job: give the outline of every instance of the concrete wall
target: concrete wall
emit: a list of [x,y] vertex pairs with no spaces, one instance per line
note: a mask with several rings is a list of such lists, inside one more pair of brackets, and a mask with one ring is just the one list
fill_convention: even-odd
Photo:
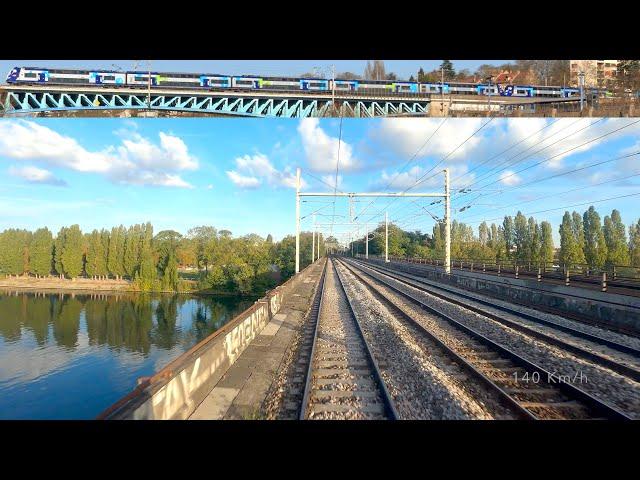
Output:
[[139,380],[139,386],[132,392],[101,413],[98,419],[187,419],[227,370],[278,311],[286,296],[290,294],[307,274],[310,265],[285,283],[271,291],[220,329],[196,345],[151,377]]
[[[640,334],[640,298],[562,285],[539,283],[535,280],[501,277],[475,272],[454,271],[451,275],[446,275],[442,268],[425,265],[393,261],[393,266],[399,270],[418,275],[457,287],[480,292],[485,292],[500,297],[544,306],[580,315],[587,321],[591,320],[612,328],[634,334]],[[370,261],[384,266],[384,260],[370,259]]]

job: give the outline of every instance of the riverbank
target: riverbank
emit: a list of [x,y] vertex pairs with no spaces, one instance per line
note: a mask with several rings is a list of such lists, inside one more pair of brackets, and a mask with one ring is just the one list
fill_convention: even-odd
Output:
[[28,276],[19,276],[15,277],[0,278],[0,288],[13,288],[37,290],[48,290],[52,289],[75,290],[112,291],[132,291],[132,282],[123,279],[119,280],[113,279],[97,280],[86,278],[79,278],[71,279],[55,277],[43,277],[39,278]]
[[[97,280],[86,278],[77,278],[73,279],[54,277],[55,276],[38,278],[31,276],[13,276],[15,277],[0,278],[0,289],[32,290],[33,291],[89,291],[106,292],[110,291],[119,292],[139,292],[134,283],[128,280],[122,279],[118,280],[112,279]],[[264,295],[264,291],[239,294],[236,292],[232,292],[209,289],[197,290],[195,281],[187,280],[183,280],[194,288],[178,292],[159,290],[145,293],[179,293],[197,295],[223,297],[243,297],[255,299]]]

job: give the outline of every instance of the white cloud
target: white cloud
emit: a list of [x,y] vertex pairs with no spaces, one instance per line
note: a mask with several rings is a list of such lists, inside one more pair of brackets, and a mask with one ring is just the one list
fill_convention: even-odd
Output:
[[517,185],[521,183],[521,179],[514,171],[510,170],[506,170],[500,174],[500,183],[509,186],[513,186]]
[[210,185],[207,185],[206,189],[211,190],[214,188],[212,184],[208,184]]
[[260,186],[262,182],[258,178],[254,177],[246,176],[241,175],[234,171],[227,171],[226,173],[232,182],[237,186],[241,188],[256,188]]
[[[406,171],[399,173],[395,172],[389,173],[383,171],[379,178],[375,183],[373,188],[378,189],[389,189],[404,190],[412,187],[410,192],[417,192],[425,190],[444,190],[444,175],[442,172],[443,168],[437,168],[432,170],[430,165],[428,169],[417,165]],[[452,190],[472,182],[475,178],[474,174],[465,175],[468,170],[467,164],[455,164],[453,165],[448,165]],[[463,177],[458,183],[454,180],[459,177]],[[419,180],[420,184],[414,187]]]
[[465,162],[472,166],[486,160],[491,160],[486,166],[500,165],[498,169],[512,166],[516,170],[549,159],[536,168],[557,170],[564,165],[565,158],[594,149],[605,143],[615,141],[626,136],[640,135],[640,122],[597,140],[601,136],[631,123],[634,119],[606,119],[598,122],[593,118],[583,119],[565,118],[554,120],[541,118],[519,119],[495,119],[471,138],[468,138],[488,119],[448,119],[420,151],[420,149],[443,121],[441,119],[385,118],[380,121],[380,125],[368,133],[374,144],[389,148],[394,154],[399,156],[398,163],[403,163],[417,153],[416,164],[426,162],[423,157],[428,157],[429,165],[437,162],[461,145],[442,165]]
[[[266,155],[259,153],[253,155],[245,155],[235,159],[236,168],[226,172],[231,181],[237,186],[243,188],[258,188],[264,181],[271,186],[282,186],[292,188],[296,188],[296,176],[287,168],[282,171],[277,170],[270,161]],[[301,179],[301,186],[306,186],[305,182]]]
[[51,171],[31,166],[24,167],[10,167],[8,171],[10,175],[22,178],[30,183],[54,185],[57,186],[67,186],[67,183],[63,180],[56,178]]
[[179,176],[178,172],[198,169],[198,160],[189,154],[186,144],[178,137],[163,132],[159,132],[159,144],[154,143],[136,132],[130,131],[128,137],[122,139],[120,145],[108,147],[101,151],[93,152],[86,149],[73,138],[62,135],[51,129],[32,121],[18,120],[16,121],[0,121],[0,154],[13,159],[34,161],[47,165],[66,168],[77,171],[102,174],[115,183],[177,187],[187,188],[192,186]]
[[339,169],[343,171],[352,171],[358,168],[359,165],[353,154],[352,146],[336,137],[330,137],[319,125],[319,119],[315,118],[307,118],[301,120],[298,128],[306,158],[307,163],[312,170],[320,172],[331,172],[336,170],[336,166],[339,159]]
[[[443,157],[448,154],[469,137],[488,120],[484,119],[462,119],[448,120],[434,133],[443,120],[439,119],[397,118],[383,118],[380,123],[380,127],[373,132],[378,141],[389,147],[397,153],[408,160],[418,151],[418,158],[428,155]],[[465,142],[448,160],[452,161],[465,159],[465,154],[479,145],[482,139],[482,135],[478,134]]]

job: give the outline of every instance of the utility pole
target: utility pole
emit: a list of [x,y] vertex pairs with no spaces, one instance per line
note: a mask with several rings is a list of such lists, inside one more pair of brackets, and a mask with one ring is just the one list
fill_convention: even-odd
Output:
[[580,95],[580,111],[582,112],[584,108],[584,85],[585,75],[584,71],[580,71],[578,74],[579,79]]
[[385,212],[385,262],[389,262],[388,257],[388,214],[386,210]]
[[488,104],[489,114],[491,111],[491,100],[492,86],[491,84],[492,76],[490,76],[488,77],[489,81],[488,98]]
[[335,105],[335,65],[332,65],[332,106],[335,112],[337,111]]
[[151,98],[150,100],[151,94],[151,63],[152,62],[148,61],[148,89],[147,100],[149,111],[151,108]]
[[368,224],[366,224],[366,243],[365,254],[365,258],[368,259],[368,248],[369,236],[368,238],[369,233],[368,228]]
[[312,234],[312,264],[315,260],[315,252],[316,232],[316,216],[314,212],[313,216],[313,220],[314,226]]
[[441,103],[441,111],[444,115],[444,69],[443,70],[444,61],[443,64],[441,66],[441,94],[442,98]]
[[300,269],[300,219],[300,177],[301,173],[300,168],[297,168],[296,179],[296,250],[295,269],[295,273],[298,273]]
[[450,195],[449,174],[449,170],[448,168],[444,170],[445,176],[445,272],[450,275],[451,271],[451,260],[450,256],[451,252],[451,242],[450,219]]

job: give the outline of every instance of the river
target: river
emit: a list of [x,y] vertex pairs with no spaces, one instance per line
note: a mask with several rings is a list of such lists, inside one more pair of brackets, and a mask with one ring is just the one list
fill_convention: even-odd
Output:
[[138,377],[151,375],[202,339],[211,334],[253,303],[253,299],[242,297],[216,297],[161,294],[107,293],[57,293],[0,291],[0,419],[91,419],[135,387]]

